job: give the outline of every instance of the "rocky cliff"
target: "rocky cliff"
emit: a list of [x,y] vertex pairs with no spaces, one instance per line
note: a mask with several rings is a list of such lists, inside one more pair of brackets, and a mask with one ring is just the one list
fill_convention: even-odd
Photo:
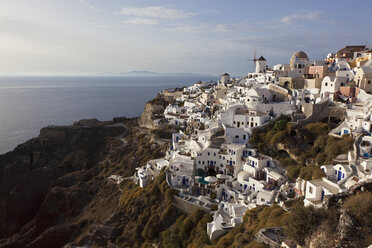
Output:
[[[131,135],[138,135],[137,119],[131,119],[118,123],[114,122],[98,123],[91,125],[79,125],[59,127],[49,127],[41,129],[40,136],[21,144],[13,151],[0,156],[0,247],[60,247],[70,242],[82,239],[93,244],[95,239],[109,232],[103,224],[115,211],[121,192],[117,185],[107,180],[110,175],[115,174],[126,176],[132,175],[134,168],[140,165],[144,160],[154,155],[142,153],[143,157],[138,157],[138,140],[133,140],[129,145],[125,143],[125,139],[137,139]],[[114,234],[116,230],[108,228]]]
[[168,96],[166,98],[163,93],[159,93],[155,98],[150,101],[146,103],[144,111],[141,116],[139,123],[140,126],[146,128],[151,129],[155,129],[159,127],[154,124],[154,120],[157,119],[164,117],[164,111],[167,106],[174,101],[173,98]]

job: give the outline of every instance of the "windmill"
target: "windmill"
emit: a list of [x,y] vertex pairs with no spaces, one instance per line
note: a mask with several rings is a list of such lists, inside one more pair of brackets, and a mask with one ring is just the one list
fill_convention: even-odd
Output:
[[253,59],[249,59],[246,61],[252,61],[253,63],[252,72],[255,72],[255,68],[257,59],[256,56],[257,56],[256,53],[256,49],[254,49],[254,54]]

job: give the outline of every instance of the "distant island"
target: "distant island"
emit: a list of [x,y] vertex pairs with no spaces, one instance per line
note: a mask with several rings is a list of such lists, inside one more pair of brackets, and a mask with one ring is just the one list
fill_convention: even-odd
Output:
[[155,72],[144,70],[132,70],[134,71],[122,72],[104,72],[92,74],[91,76],[108,76],[113,77],[118,76],[118,77],[122,76],[139,77],[189,77],[212,77],[213,75],[208,74],[188,73],[163,73]]

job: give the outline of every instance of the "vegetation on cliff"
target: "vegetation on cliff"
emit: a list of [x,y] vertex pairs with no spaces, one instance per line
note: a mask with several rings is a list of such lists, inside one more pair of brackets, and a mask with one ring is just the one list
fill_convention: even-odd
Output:
[[299,176],[300,177],[307,180],[320,178],[324,176],[323,172],[319,169],[322,164],[331,164],[333,159],[335,159],[338,155],[347,153],[353,146],[354,139],[350,135],[345,135],[340,138],[327,135],[330,128],[328,124],[319,122],[308,124],[303,127],[297,127],[289,121],[289,117],[281,116],[278,120],[270,123],[263,128],[254,130],[253,134],[249,142],[262,153],[270,156],[278,160],[282,166],[287,170],[289,177],[293,180]]

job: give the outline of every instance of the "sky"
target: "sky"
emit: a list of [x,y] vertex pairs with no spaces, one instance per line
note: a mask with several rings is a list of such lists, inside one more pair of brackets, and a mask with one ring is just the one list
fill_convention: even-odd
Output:
[[253,69],[252,61],[255,49],[258,56],[264,55],[269,65],[288,63],[291,56],[297,50],[304,50],[311,60],[322,59],[330,52],[336,52],[346,45],[372,44],[371,20],[372,0],[359,1],[356,6],[353,1],[333,0],[292,1],[286,0],[259,1],[251,0],[110,0],[0,0],[0,75],[88,75],[105,72],[125,72],[135,70],[145,70],[163,73],[198,73],[216,75],[226,72],[235,75],[244,75]]

